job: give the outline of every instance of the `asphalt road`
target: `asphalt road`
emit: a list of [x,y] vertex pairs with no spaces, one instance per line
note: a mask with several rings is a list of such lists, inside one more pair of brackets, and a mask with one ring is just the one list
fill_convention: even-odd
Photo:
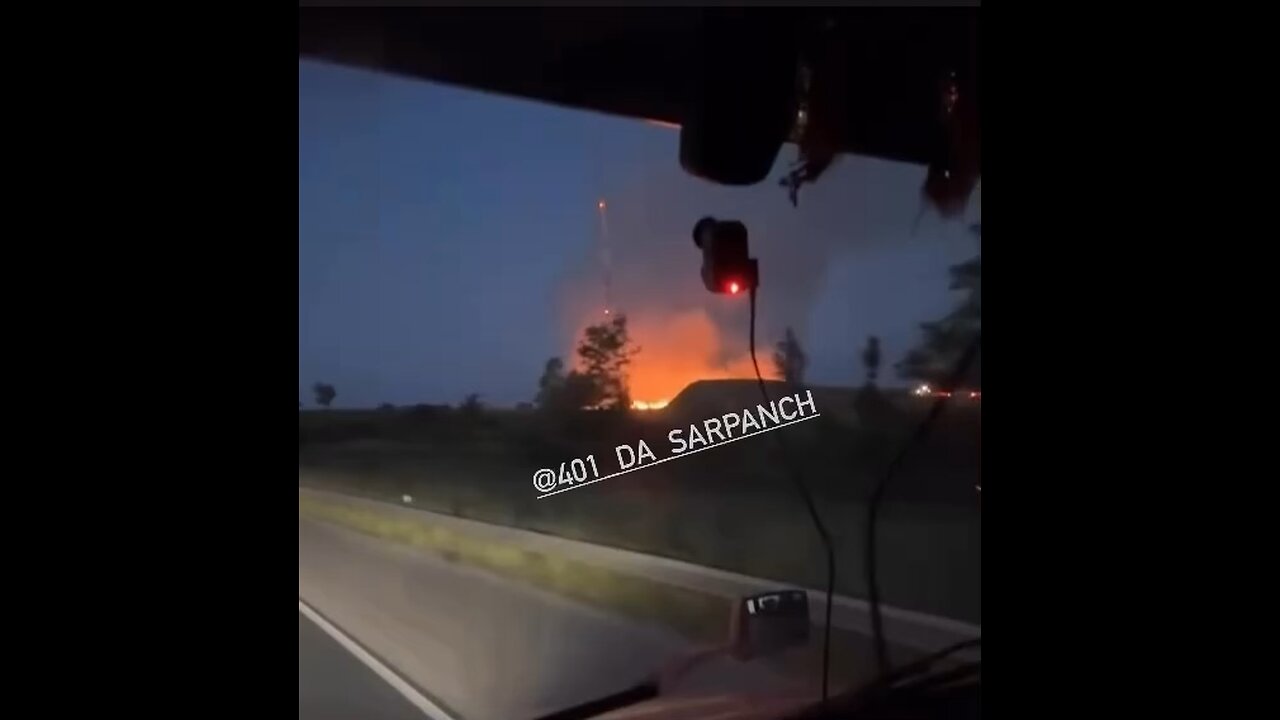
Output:
[[373,720],[423,720],[424,714],[395,689],[315,624],[299,613],[299,720],[351,720],[358,717]]
[[[661,628],[643,625],[399,545],[299,517],[299,597],[439,705],[468,720],[530,718],[619,691],[642,680],[689,647],[681,637]],[[300,720],[353,716],[368,720],[405,717],[404,708],[369,688],[370,672],[359,664],[338,661],[333,645],[299,630]],[[764,669],[729,662],[708,664],[695,684],[726,689],[767,687],[776,677]],[[354,715],[324,704],[339,694],[350,694],[349,701],[364,709]]]

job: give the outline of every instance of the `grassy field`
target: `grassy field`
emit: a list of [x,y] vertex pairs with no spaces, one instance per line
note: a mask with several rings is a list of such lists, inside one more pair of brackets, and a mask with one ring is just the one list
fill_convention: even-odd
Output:
[[[824,557],[774,437],[750,438],[549,498],[537,499],[531,476],[540,467],[558,469],[561,462],[594,454],[603,476],[617,467],[613,446],[645,439],[660,459],[671,454],[666,431],[710,416],[740,408],[751,399],[739,384],[708,383],[661,412],[613,416],[594,413],[554,420],[533,412],[491,411],[470,414],[450,409],[300,412],[299,478],[303,484],[399,502],[402,495],[412,495],[415,505],[442,512],[680,559],[818,588],[824,584]],[[975,407],[947,415],[937,434],[906,463],[881,518],[881,583],[886,603],[980,623],[981,532],[977,491],[980,418]],[[824,417],[771,433],[784,435],[837,541],[837,588],[843,595],[865,596],[863,553],[865,498],[925,407],[908,403],[865,403],[826,392],[817,400]]]

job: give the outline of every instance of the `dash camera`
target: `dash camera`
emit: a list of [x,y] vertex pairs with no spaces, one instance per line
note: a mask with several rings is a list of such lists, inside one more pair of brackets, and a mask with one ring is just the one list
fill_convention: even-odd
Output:
[[745,291],[753,291],[758,285],[758,265],[755,259],[749,257],[747,228],[739,221],[721,221],[711,217],[704,217],[695,224],[692,235],[695,245],[700,248],[703,257],[701,276],[705,287],[712,293],[735,295]]

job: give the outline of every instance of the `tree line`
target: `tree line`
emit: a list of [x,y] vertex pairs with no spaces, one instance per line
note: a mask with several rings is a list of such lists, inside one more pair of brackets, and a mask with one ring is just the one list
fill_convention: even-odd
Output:
[[[629,409],[631,402],[626,370],[641,349],[634,346],[628,332],[626,315],[619,314],[604,322],[587,327],[576,348],[579,368],[567,370],[563,358],[553,357],[545,361],[533,406],[546,411],[564,412],[590,408],[619,411]],[[900,378],[940,384],[950,376],[958,359],[981,330],[981,251],[978,256],[949,268],[951,290],[963,293],[956,307],[940,319],[920,324],[921,341],[894,366]],[[792,328],[787,326],[783,338],[775,343],[772,359],[776,376],[791,384],[803,384],[808,366],[808,357]],[[882,353],[879,337],[869,336],[861,353],[865,388],[874,388],[878,379]],[[337,396],[336,387],[317,381],[312,387],[315,403],[327,409]],[[979,353],[961,382],[967,387],[981,388],[981,357]],[[461,408],[470,413],[478,413],[482,408],[479,395],[472,393],[464,399]],[[981,225],[972,225],[970,231],[980,244]]]

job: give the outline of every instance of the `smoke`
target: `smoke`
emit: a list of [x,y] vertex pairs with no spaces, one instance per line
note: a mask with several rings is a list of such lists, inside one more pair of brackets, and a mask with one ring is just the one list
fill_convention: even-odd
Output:
[[[763,374],[773,375],[772,348],[789,326],[804,340],[833,329],[810,327],[812,310],[826,288],[828,268],[841,257],[867,249],[899,243],[917,243],[936,230],[936,222],[926,222],[919,232],[913,232],[921,207],[920,189],[926,173],[923,167],[856,157],[842,157],[816,186],[805,186],[796,209],[773,179],[747,188],[717,186],[686,175],[673,163],[656,163],[651,157],[674,158],[674,135],[660,130],[648,161],[629,164],[634,171],[606,188],[608,237],[606,244],[597,215],[596,198],[583,198],[583,230],[591,248],[569,268],[558,293],[566,362],[573,364],[577,340],[585,326],[609,319],[604,310],[627,315],[632,337],[641,350],[630,367],[632,398],[647,401],[670,399],[692,380],[755,377],[747,349],[748,296],[716,296],[705,290],[699,277],[700,254],[689,236],[693,225],[702,216],[742,220],[748,227],[752,254],[759,259],[761,280],[757,324],[757,354]],[[773,176],[781,176],[791,147],[783,148]],[[605,308],[605,256],[613,307]]]
[[[725,341],[719,328],[703,308],[667,314],[636,313],[633,334],[641,351],[633,364],[629,379],[632,394],[636,399],[648,401],[671,399],[690,383],[702,379],[726,379],[755,377],[749,354],[734,349],[734,343]],[[772,364],[766,351],[760,368],[766,377],[773,377]]]

